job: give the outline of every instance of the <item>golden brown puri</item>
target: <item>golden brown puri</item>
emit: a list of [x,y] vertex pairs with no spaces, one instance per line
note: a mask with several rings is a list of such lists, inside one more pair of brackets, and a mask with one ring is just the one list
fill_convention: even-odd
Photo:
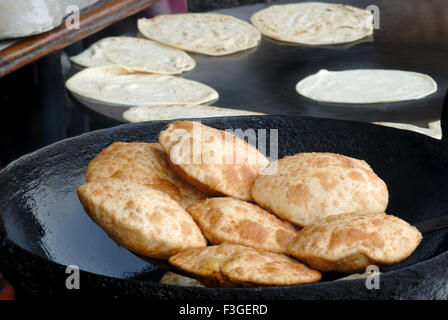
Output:
[[254,199],[260,206],[274,213],[281,218],[300,226],[306,226],[321,218],[336,214],[351,212],[384,212],[388,203],[388,191],[385,183],[376,175],[368,164],[364,161],[337,154],[327,153],[300,153],[293,156],[287,156],[277,161],[278,169],[274,175],[260,175],[256,180],[251,191]]
[[115,142],[110,145],[105,149],[89,163],[86,174],[87,182],[94,181],[99,179],[112,177],[129,180],[150,186],[167,194],[184,208],[205,198],[203,194],[195,188],[187,184],[178,178],[170,167],[168,163],[166,154],[158,143],[151,143],[135,142],[131,143]]
[[205,287],[198,280],[188,277],[171,272],[167,272],[160,280],[159,282],[163,284],[167,284],[171,285],[187,287]]
[[245,286],[249,287],[260,286],[282,286],[316,282],[321,279],[321,274],[317,271],[310,269],[303,264],[295,260],[284,255],[260,250],[239,245],[224,243],[217,246],[211,246],[204,248],[186,250],[170,257],[169,262],[174,266],[190,274],[196,278],[202,283],[210,287],[232,287]]
[[287,249],[298,233],[297,229],[287,222],[281,220],[272,214],[253,204],[237,199],[229,197],[222,197],[207,199],[188,207],[187,210],[192,216],[206,237],[212,244],[229,243],[239,244],[268,251],[280,253],[286,253]]
[[188,248],[205,247],[207,243],[200,230],[191,217],[179,204],[164,193],[150,187],[126,180],[122,180],[114,178],[105,178],[95,181],[86,183],[78,188],[78,196],[88,215],[118,244],[140,255],[153,258],[166,258],[180,251]]
[[183,180],[210,195],[225,195],[248,201],[252,200],[250,190],[256,177],[270,162],[254,147],[244,141],[229,133],[203,125],[198,122],[186,121],[177,121],[169,124],[167,128],[159,134],[160,143],[169,156],[169,163],[176,174]]
[[383,213],[344,213],[346,214],[334,215],[317,221],[313,224],[304,227],[300,232],[294,243],[289,248],[289,254],[305,262],[311,267],[323,271],[338,271],[345,272],[364,271],[368,265],[380,265],[397,263],[409,257],[419,244],[422,238],[420,232],[414,227],[397,217]]

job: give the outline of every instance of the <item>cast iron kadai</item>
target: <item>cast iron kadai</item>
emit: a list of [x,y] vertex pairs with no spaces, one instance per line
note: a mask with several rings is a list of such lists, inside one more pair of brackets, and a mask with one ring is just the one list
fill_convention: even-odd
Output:
[[[118,247],[85,213],[76,195],[76,188],[85,182],[85,170],[87,165],[101,150],[114,141],[156,141],[159,132],[165,128],[168,122],[164,121],[130,124],[92,132],[56,143],[16,160],[0,172],[0,269],[16,290],[17,298],[50,296],[59,298],[84,297],[137,298],[149,300],[194,299],[383,299],[448,299],[448,228],[435,228],[429,222],[429,227],[419,223],[444,216],[448,213],[448,133],[448,102],[446,97],[441,119],[444,137],[441,141],[412,132],[368,124],[347,121],[283,116],[212,118],[204,120],[205,124],[221,129],[231,128],[278,129],[279,158],[301,152],[334,152],[366,160],[389,187],[390,199],[387,211],[426,231],[419,247],[409,258],[398,264],[381,268],[380,289],[367,290],[364,279],[341,281],[325,281],[313,284],[285,287],[245,288],[222,289],[181,287],[159,284],[158,281],[165,271],[137,257],[123,248]],[[80,270],[80,290],[67,290],[67,265],[77,265]]]

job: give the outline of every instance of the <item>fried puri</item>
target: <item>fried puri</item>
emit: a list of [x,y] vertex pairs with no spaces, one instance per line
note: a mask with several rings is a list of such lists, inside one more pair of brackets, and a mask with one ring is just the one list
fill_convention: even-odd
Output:
[[304,227],[300,232],[294,243],[289,248],[289,254],[305,262],[311,267],[323,271],[339,271],[348,273],[362,271],[369,265],[385,265],[397,263],[409,257],[419,244],[422,238],[421,233],[414,227],[410,225],[405,221],[397,217],[383,213],[347,213],[331,216]]
[[321,274],[317,271],[310,269],[300,262],[281,254],[273,253],[239,245],[225,243],[217,246],[211,246],[204,248],[186,250],[171,257],[169,261],[172,265],[189,274],[196,278],[202,283],[210,287],[236,287],[241,286],[245,287],[264,286],[282,286],[316,282],[321,279]]
[[126,180],[111,178],[106,178],[84,184],[78,188],[78,196],[86,212],[116,243],[140,255],[153,258],[166,258],[180,251],[190,248],[206,247],[206,240],[190,215],[175,201],[166,194],[153,188]]
[[205,287],[198,280],[188,277],[171,272],[168,272],[160,279],[159,283],[172,285],[176,286],[191,287]]
[[250,190],[258,173],[270,163],[265,156],[254,147],[243,140],[230,133],[203,125],[198,122],[186,121],[176,121],[168,125],[166,129],[159,134],[159,142],[168,155],[169,162],[173,170],[180,178],[209,195],[224,195],[248,201],[252,200]]
[[286,250],[297,235],[298,231],[290,224],[279,219],[274,215],[253,204],[244,201],[229,197],[220,197],[207,199],[195,204],[191,205],[187,209],[206,237],[213,244],[219,244],[225,242],[244,245],[250,247],[278,253],[286,253]]
[[184,208],[191,204],[204,199],[204,195],[195,188],[185,183],[176,176],[170,167],[168,163],[166,154],[158,143],[151,143],[135,142],[131,143],[115,142],[110,145],[89,163],[86,174],[87,182],[96,181],[99,179],[112,177],[129,180],[140,183],[161,191],[167,194]]
[[274,166],[278,165],[277,171],[271,175],[260,175],[256,180],[251,191],[254,199],[260,206],[274,213],[281,218],[297,225],[304,226],[311,224],[317,220],[332,215],[350,212],[384,212],[388,203],[388,191],[386,185],[374,172],[368,164],[364,161],[337,154],[327,153],[300,153],[293,156],[285,157],[270,165]]

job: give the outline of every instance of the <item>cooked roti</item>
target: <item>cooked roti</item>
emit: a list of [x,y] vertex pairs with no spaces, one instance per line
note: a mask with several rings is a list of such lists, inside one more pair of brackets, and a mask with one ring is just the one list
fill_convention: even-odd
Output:
[[195,61],[187,54],[183,51],[165,46],[150,40],[124,36],[122,37],[111,37],[105,38],[93,44],[89,48],[77,55],[70,58],[73,62],[85,67],[94,67],[105,66],[113,64],[118,64],[123,66],[134,72],[143,72],[165,74],[178,74],[193,69],[195,65]]
[[160,280],[159,282],[163,284],[167,284],[171,285],[187,287],[205,287],[198,280],[188,277],[184,276],[171,272],[167,272]]
[[155,41],[177,48],[192,52],[215,56],[225,55],[249,49],[257,46],[261,36],[257,29],[244,21],[227,15],[212,13],[186,13],[188,14],[160,15],[150,19],[143,18],[138,20],[138,29],[144,36]]
[[143,73],[135,73],[124,67],[117,65],[106,66],[93,68],[88,68],[72,76],[66,83],[67,89],[78,95],[103,102],[130,106],[149,105],[162,105],[183,104],[187,103],[196,104],[200,104],[210,102],[218,99],[218,93],[213,89],[201,83],[175,76]]
[[159,120],[167,120],[191,118],[225,117],[232,116],[264,115],[261,113],[253,112],[249,111],[216,107],[200,105],[184,104],[174,104],[176,105],[156,106],[142,106],[132,107],[123,113],[123,118],[130,122],[139,122]]
[[278,40],[301,44],[314,45],[321,45],[336,44],[352,42],[373,34],[373,15],[366,10],[350,6],[339,4],[333,4],[317,2],[305,2],[293,4],[274,5],[253,14],[251,18],[252,24],[265,36]]
[[147,257],[164,259],[185,249],[203,247],[207,244],[206,240],[190,215],[175,201],[170,198],[167,194],[147,186],[126,180],[110,178],[86,183],[78,188],[78,196],[86,212],[116,243],[136,253]]
[[321,70],[317,73],[309,76],[299,82],[296,86],[296,91],[303,96],[320,102],[361,104],[384,103],[405,101],[421,99],[432,94],[437,91],[437,83],[430,77],[424,74],[414,72],[395,70],[369,69],[335,71]]
[[269,163],[265,156],[245,141],[228,132],[205,126],[198,122],[186,121],[177,121],[169,124],[167,128],[159,134],[159,142],[167,153],[169,162],[175,173],[183,180],[209,195],[225,195],[244,200],[252,200],[250,190],[256,177]]
[[170,167],[168,163],[166,154],[158,143],[152,143],[134,142],[130,143],[118,142],[114,142],[106,148],[89,163],[86,173],[86,178],[87,182],[95,181],[111,177],[128,180],[149,186],[167,194],[184,208],[205,198],[203,194],[195,188],[185,183],[176,176]]
[[280,286],[317,282],[321,279],[321,274],[317,271],[310,269],[301,263],[284,255],[255,249],[239,245],[225,243],[217,246],[210,246],[205,248],[186,250],[169,258],[169,262],[174,266],[186,272],[199,279],[201,282],[210,287],[263,286],[275,285]]
[[256,180],[252,189],[252,195],[255,201],[262,207],[274,213],[283,219],[300,226],[305,226],[313,223],[317,220],[331,215],[349,212],[384,212],[388,203],[388,191],[385,183],[379,178],[365,161],[359,160],[341,155],[329,153],[300,153],[293,156],[287,156],[272,164],[272,167],[278,165],[277,172],[271,175],[260,175]]
[[405,259],[413,253],[423,237],[418,230],[400,218],[382,213],[346,213],[325,218],[303,228],[289,250],[290,254],[305,262],[313,268],[323,271],[338,271],[345,272],[364,271],[368,265],[380,265],[397,263]]
[[279,219],[272,214],[262,209],[256,205],[237,199],[228,197],[220,197],[207,199],[188,207],[187,210],[192,216],[206,237],[212,244],[229,243],[239,244],[268,251],[280,253],[286,253],[289,246],[298,234],[297,230],[290,224]]

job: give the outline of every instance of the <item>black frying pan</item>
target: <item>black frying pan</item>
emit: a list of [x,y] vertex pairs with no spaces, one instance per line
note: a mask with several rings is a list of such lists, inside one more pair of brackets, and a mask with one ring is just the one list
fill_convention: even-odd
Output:
[[[426,233],[422,242],[413,255],[398,265],[381,268],[381,290],[367,290],[363,280],[329,281],[308,285],[254,289],[221,289],[176,287],[157,283],[164,271],[117,246],[85,213],[76,196],[76,188],[83,183],[86,166],[101,150],[114,141],[156,141],[158,133],[166,127],[167,121],[125,125],[89,133],[59,142],[19,159],[0,172],[0,184],[2,188],[0,195],[0,269],[17,290],[18,297],[32,296],[135,297],[147,299],[340,299],[442,298],[448,298],[448,230],[444,229]],[[440,141],[411,132],[367,124],[346,121],[280,116],[209,118],[203,122],[218,129],[236,128],[279,129],[279,157],[299,152],[322,151],[339,153],[366,160],[387,184],[391,197],[387,212],[398,216],[415,225],[421,222],[446,215],[448,211],[448,144],[446,139]],[[77,265],[81,270],[81,290],[67,290],[65,286],[67,265]],[[443,132],[447,134],[447,105],[442,120]]]

